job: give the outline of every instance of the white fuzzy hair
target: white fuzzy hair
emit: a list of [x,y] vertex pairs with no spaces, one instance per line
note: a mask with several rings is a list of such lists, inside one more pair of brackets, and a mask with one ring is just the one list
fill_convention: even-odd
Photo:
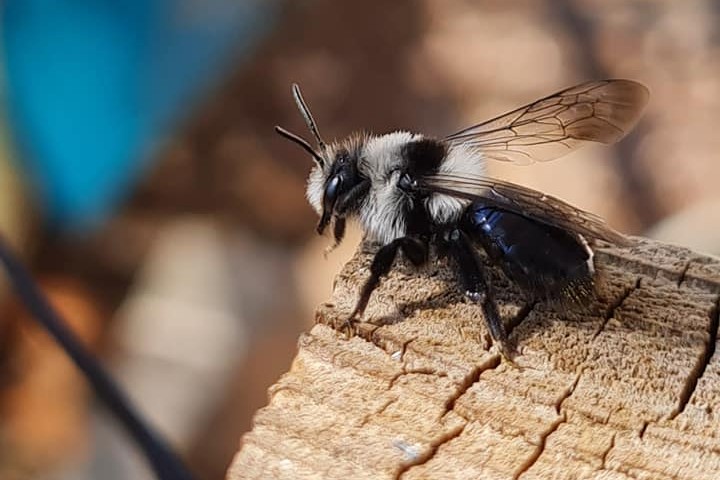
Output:
[[[438,173],[451,174],[463,177],[478,177],[484,175],[485,171],[485,162],[478,150],[462,145],[450,146],[446,156],[441,164]],[[469,202],[467,199],[462,199],[443,194],[436,193],[428,198],[425,205],[431,217],[435,222],[440,223],[452,222],[458,220],[462,212]]]
[[405,165],[406,160],[402,155],[402,149],[408,142],[421,139],[421,135],[412,134],[408,132],[399,131],[384,135],[370,138],[365,147],[362,158],[358,164],[359,171],[371,181],[371,187],[360,211],[360,222],[369,239],[380,241],[384,244],[406,235],[406,220],[403,214],[404,204],[411,200],[396,186],[401,174],[401,170]]
[[306,191],[306,198],[315,211],[320,215],[322,214],[322,204],[326,179],[329,174],[329,163],[326,159],[324,168],[316,164],[313,166],[308,179]]

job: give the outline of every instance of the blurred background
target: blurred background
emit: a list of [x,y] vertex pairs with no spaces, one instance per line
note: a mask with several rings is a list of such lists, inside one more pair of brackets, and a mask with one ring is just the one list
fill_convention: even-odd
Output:
[[[32,269],[42,287],[91,349],[104,359],[152,422],[172,440],[201,479],[221,479],[256,409],[266,404],[266,389],[289,367],[299,334],[312,326],[314,307],[331,295],[333,277],[361,238],[355,228],[341,248],[323,259],[323,251],[331,242],[314,234],[316,217],[304,200],[304,182],[312,162],[304,152],[272,132],[276,123],[304,135],[306,130],[290,96],[290,83],[299,82],[327,140],[360,129],[381,133],[401,128],[441,136],[582,81],[622,76],[644,82],[652,92],[647,114],[634,133],[615,148],[588,148],[552,163],[525,167],[491,164],[491,173],[553,194],[606,218],[617,229],[682,244],[706,253],[720,254],[720,165],[718,161],[720,113],[720,0],[404,1],[161,0],[143,1],[8,0],[0,5],[0,229]],[[0,287],[0,479],[140,479],[153,477],[122,432],[95,400],[83,379],[21,308],[3,283]]]

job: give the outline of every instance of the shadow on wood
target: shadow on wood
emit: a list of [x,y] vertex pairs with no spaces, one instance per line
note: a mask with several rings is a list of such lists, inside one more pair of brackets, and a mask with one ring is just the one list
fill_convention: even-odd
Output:
[[602,478],[606,479],[653,478],[711,479],[720,476],[720,358],[716,351],[720,286],[720,261],[673,246],[642,240],[633,248],[598,248],[595,261],[600,277],[597,302],[583,311],[559,312],[544,303],[529,307],[498,273],[494,281],[502,287],[498,300],[507,319],[520,353],[516,367],[502,360],[491,344],[479,309],[457,292],[451,272],[440,262],[419,273],[401,263],[374,294],[357,335],[349,340],[336,329],[353,307],[359,287],[368,274],[369,252],[364,248],[346,266],[337,279],[333,300],[319,309],[316,326],[299,340],[299,351],[289,371],[270,390],[270,404],[256,413],[253,430],[246,434],[228,475],[229,480],[278,478],[407,479],[432,478]]

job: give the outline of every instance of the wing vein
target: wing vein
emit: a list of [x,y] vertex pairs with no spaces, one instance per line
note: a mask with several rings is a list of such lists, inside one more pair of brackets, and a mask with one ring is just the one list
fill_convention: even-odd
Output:
[[444,138],[450,146],[466,145],[485,153],[488,158],[522,164],[554,160],[590,142],[613,143],[623,137],[637,122],[647,102],[648,92],[644,86],[634,81],[618,79],[590,82],[566,89],[495,118],[466,128]]

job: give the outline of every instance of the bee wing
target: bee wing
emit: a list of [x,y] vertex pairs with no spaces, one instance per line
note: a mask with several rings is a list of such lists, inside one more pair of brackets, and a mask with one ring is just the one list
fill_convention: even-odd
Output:
[[579,234],[588,239],[599,239],[618,245],[628,245],[633,244],[630,239],[608,226],[603,219],[593,214],[579,209],[559,199],[535,190],[512,183],[492,178],[460,176],[449,174],[436,174],[420,179],[420,187],[428,191],[480,202],[488,206],[492,206],[513,212],[559,228]]
[[648,100],[649,93],[646,87],[637,82],[621,79],[613,79],[584,83],[561,91],[493,119],[467,128],[448,136],[444,140],[451,145],[466,145],[479,149],[486,158],[525,165],[539,161],[543,162],[556,159],[582,146],[587,142],[614,143],[623,137],[637,122]]

